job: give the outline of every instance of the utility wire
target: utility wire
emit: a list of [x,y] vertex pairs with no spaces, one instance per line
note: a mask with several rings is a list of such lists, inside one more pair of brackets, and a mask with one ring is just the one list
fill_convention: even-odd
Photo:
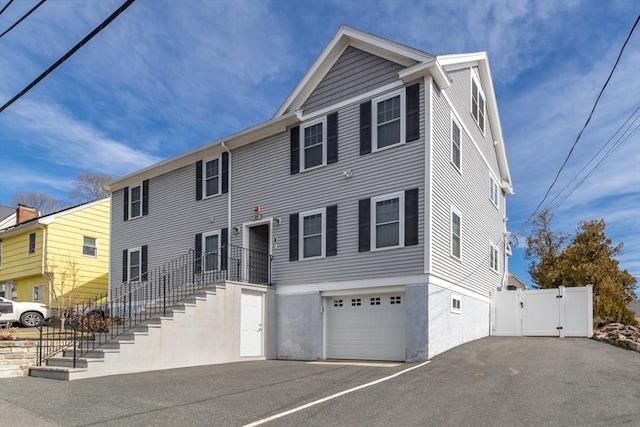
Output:
[[14,28],[21,22],[25,19],[38,8],[47,0],[42,0],[33,7],[24,15],[19,19],[11,26],[7,29],[4,32],[0,33],[0,38],[6,34]]
[[523,227],[530,222],[549,195],[551,190],[557,181],[561,173],[571,156],[583,133],[590,121],[594,113],[598,103],[612,76],[631,37],[640,20],[640,15],[638,15],[635,22],[628,35],[618,55],[614,65],[604,85],[601,90],[585,123],[578,135],[563,163],[557,173],[553,181],[547,190],[543,198],[539,203],[533,212],[526,221]]
[[5,6],[0,10],[0,14],[2,14],[8,7],[13,1],[14,0],[9,0]]
[[118,16],[132,4],[136,0],[128,0],[123,4],[104,21],[62,57],[41,74],[32,82],[0,108],[0,114],[8,107],[29,91],[31,89],[70,57],[78,50],[113,21]]

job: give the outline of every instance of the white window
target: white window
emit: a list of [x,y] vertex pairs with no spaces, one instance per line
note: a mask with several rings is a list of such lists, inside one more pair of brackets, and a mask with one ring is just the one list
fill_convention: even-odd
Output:
[[140,281],[141,277],[142,257],[142,253],[141,248],[133,248],[128,250],[128,268],[127,270],[128,274],[127,281]]
[[452,294],[451,297],[451,312],[453,313],[460,314],[461,312],[461,296]]
[[372,100],[372,108],[373,140],[372,147],[373,151],[405,143],[405,134],[406,130],[405,123],[405,89],[393,93],[376,98]]
[[83,244],[82,251],[83,255],[92,257],[96,257],[97,255],[97,239],[92,237],[83,236]]
[[33,288],[33,296],[32,300],[35,302],[42,301],[44,301],[44,285],[34,285]]
[[461,218],[460,214],[452,209],[451,214],[451,255],[459,259],[461,258]]
[[455,121],[452,115],[451,122],[451,161],[454,166],[459,170],[461,169],[461,134],[459,125]]
[[300,244],[300,259],[311,258],[324,257],[326,253],[325,237],[326,235],[326,208],[304,212],[300,214],[301,221],[299,222]]
[[489,252],[490,252],[489,256],[490,266],[491,270],[498,272],[498,250],[497,246],[492,243],[490,243],[489,248]]
[[142,216],[142,184],[138,184],[140,185],[130,187],[129,190],[130,194],[129,195],[129,207],[130,219],[136,218]]
[[6,299],[6,284],[0,284],[0,297],[5,297]]
[[28,253],[30,254],[34,254],[36,251],[36,233],[31,233],[29,234],[28,247]]
[[499,205],[499,200],[500,190],[498,184],[493,178],[494,177],[490,177],[489,180],[490,199],[495,206],[498,207]]
[[210,197],[221,193],[221,187],[220,166],[221,162],[219,157],[206,160],[203,163],[203,191],[204,197]]
[[485,98],[480,85],[477,81],[473,73],[472,72],[471,89],[471,113],[475,121],[484,135],[485,129],[485,115],[486,113]]
[[204,271],[214,271],[219,269],[220,247],[220,233],[216,231],[216,232],[207,233],[202,235],[204,252],[203,256],[204,262]]
[[326,164],[327,138],[327,124],[326,117],[302,126],[300,128],[301,135],[300,136],[301,144],[300,151],[302,170],[312,169]]
[[387,248],[404,247],[404,223],[405,213],[404,192],[399,192],[371,198],[371,216],[373,225],[371,228],[371,250]]

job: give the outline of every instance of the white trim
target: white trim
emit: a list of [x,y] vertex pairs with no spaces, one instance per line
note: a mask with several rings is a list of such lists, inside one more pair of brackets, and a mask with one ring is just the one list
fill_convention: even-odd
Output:
[[[93,258],[97,258],[98,256],[98,238],[84,235],[82,235],[82,256],[87,257]],[[85,246],[90,247],[92,246],[85,245],[85,238],[93,239],[95,241],[95,245],[93,247],[95,250],[95,255],[89,255],[84,253],[84,250]]]
[[[210,157],[203,159],[202,164],[202,200],[206,199],[221,195],[222,193],[222,154]],[[218,180],[218,184],[217,193],[209,195],[207,195],[207,180],[206,171],[207,163],[216,160],[218,161],[218,174],[217,176]]]
[[403,276],[397,276],[378,278],[370,278],[336,282],[329,282],[311,283],[295,285],[286,285],[276,287],[276,295],[289,295],[315,293],[326,291],[364,289],[380,287],[384,287],[400,285],[421,284],[426,284],[428,279],[428,275],[420,274],[419,275]]
[[[462,261],[463,257],[463,226],[462,213],[455,207],[452,204],[450,207],[449,224],[450,228],[449,239],[450,252],[449,253],[452,258],[457,260]],[[459,249],[460,253],[457,257],[453,252],[453,239],[454,235],[453,224],[453,213],[458,217],[460,223],[459,238]]]
[[490,192],[489,197],[491,201],[495,208],[499,210],[499,203],[501,194],[500,186],[494,177],[490,172],[489,177],[489,187]]
[[[242,223],[242,244],[243,248],[249,248],[249,229],[256,226],[267,225],[269,226],[269,256],[272,257],[273,247],[273,217],[269,217],[259,220],[249,221]],[[248,257],[243,257],[243,276],[248,279],[249,268],[248,261]],[[271,277],[271,263],[269,263],[269,277]],[[229,242],[231,238],[229,235]]]
[[[489,243],[490,256],[489,257],[489,269],[494,272],[497,273],[499,272],[499,259],[500,251],[498,247],[494,242],[490,240]],[[494,263],[495,265],[495,269],[493,265]],[[492,265],[492,260],[494,261],[493,263]]]
[[[461,314],[462,310],[461,306],[462,298],[460,295],[457,295],[452,293],[451,295],[450,293],[450,309],[451,313],[457,314]],[[454,302],[458,302],[455,305]]]
[[[450,162],[458,173],[462,174],[462,129],[460,125],[453,112],[450,112],[450,128],[449,126],[450,134]],[[459,138],[458,144],[459,158],[459,165],[455,165],[453,153],[454,153],[454,134],[453,129],[454,125],[458,128]]]
[[[201,248],[202,246],[202,254],[196,254],[196,256],[202,255],[202,267],[201,269],[203,272],[220,270],[221,264],[220,254],[221,246],[221,230],[218,230],[209,232],[205,233],[202,233]],[[206,237],[217,236],[218,243],[215,251],[216,257],[216,269],[211,270],[207,270],[206,265],[206,256],[208,252],[206,248]]]
[[325,291],[321,291],[320,294],[323,297],[332,297],[345,296],[360,295],[377,294],[400,293],[406,293],[406,289],[405,285],[394,285],[396,286],[373,287],[353,289],[346,289]]
[[[486,97],[482,88],[479,77],[477,76],[474,68],[472,67],[470,70],[470,108],[470,112],[474,122],[478,125],[478,127],[481,131],[482,135],[486,137],[486,126],[487,122],[486,115]],[[473,98],[473,88],[474,82],[476,86],[478,93],[478,118],[474,117],[473,114],[474,99]],[[480,123],[480,96],[482,100],[482,126]]]
[[[37,235],[36,231],[35,231],[28,234],[28,244],[27,253],[29,256],[33,256],[37,251]],[[33,243],[33,251],[31,251],[31,236],[34,236]]]
[[429,287],[433,286],[453,292],[462,295],[472,298],[485,303],[490,303],[492,296],[490,291],[487,296],[482,294],[476,289],[471,289],[455,283],[452,283],[449,278],[443,278],[439,276],[433,274],[428,276],[429,282]]
[[[41,284],[35,284],[33,285],[32,286],[32,301],[35,302],[44,302],[45,285]],[[38,298],[36,298],[36,289],[38,289]]]
[[[405,247],[404,235],[405,219],[405,191],[400,191],[398,192],[390,193],[383,195],[370,198],[370,251],[379,251]],[[378,225],[376,221],[376,204],[379,202],[398,199],[399,207],[399,216],[398,221],[399,225],[398,234],[398,245],[382,247],[378,247],[377,242],[377,227]]]
[[[301,261],[306,260],[317,259],[326,257],[326,208],[327,207],[298,213],[298,229],[299,251],[299,255],[298,259]],[[309,216],[321,214],[321,252],[320,256],[304,257],[304,218]]]
[[424,199],[425,201],[424,218],[423,222],[424,226],[424,273],[429,274],[431,270],[432,260],[432,222],[431,224],[433,200],[432,202],[433,188],[433,167],[432,163],[433,155],[433,104],[433,94],[432,79],[429,75],[425,80],[425,132],[426,136],[425,159],[424,163],[425,167],[424,183],[425,193]]
[[[390,93],[386,93],[372,99],[371,117],[372,141],[372,152],[375,152],[399,146],[406,143],[406,88],[399,89]],[[400,115],[398,119],[400,123],[400,129],[399,142],[382,147],[378,147],[378,130],[379,124],[377,119],[378,115],[378,104],[387,100],[400,96]]]
[[132,281],[131,274],[131,258],[130,256],[131,252],[138,252],[138,263],[139,273],[138,277],[136,281],[141,281],[142,273],[142,246],[127,249],[127,278],[126,282]]
[[[144,199],[143,190],[143,183],[142,181],[128,187],[128,220],[131,220],[139,218],[143,216],[143,197]],[[133,209],[132,207],[134,202],[132,197],[132,193],[133,189],[139,187],[140,191],[140,197],[138,201],[139,205],[139,215],[133,217]]]
[[[327,115],[321,117],[304,124],[301,124],[299,128],[299,156],[300,166],[299,171],[300,173],[326,166],[327,162]],[[322,124],[322,139],[321,143],[322,149],[322,159],[320,164],[306,168],[305,163],[306,150],[305,143],[305,129],[319,124]]]

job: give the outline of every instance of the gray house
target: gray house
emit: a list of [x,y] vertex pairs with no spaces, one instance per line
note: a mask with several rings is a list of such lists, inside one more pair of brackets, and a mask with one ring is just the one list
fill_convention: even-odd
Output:
[[[224,341],[233,342],[230,359],[271,358],[306,360],[347,359],[421,361],[466,342],[489,335],[492,294],[507,284],[506,196],[513,193],[487,54],[481,53],[435,56],[343,25],[271,120],[116,180],[110,186],[112,195],[110,287],[114,290],[132,282],[143,281],[154,271],[164,271],[183,256],[195,265],[192,276],[210,282],[218,295],[224,290],[235,317]],[[207,315],[200,313],[190,325],[206,322]],[[224,313],[211,313],[218,320]],[[219,326],[208,324],[209,332]]]

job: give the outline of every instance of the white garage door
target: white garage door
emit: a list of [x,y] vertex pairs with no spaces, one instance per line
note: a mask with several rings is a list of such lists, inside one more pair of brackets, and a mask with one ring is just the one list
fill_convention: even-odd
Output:
[[327,358],[346,359],[385,360],[405,361],[404,307],[405,302],[403,293],[389,294],[327,297],[326,338],[326,350]]

